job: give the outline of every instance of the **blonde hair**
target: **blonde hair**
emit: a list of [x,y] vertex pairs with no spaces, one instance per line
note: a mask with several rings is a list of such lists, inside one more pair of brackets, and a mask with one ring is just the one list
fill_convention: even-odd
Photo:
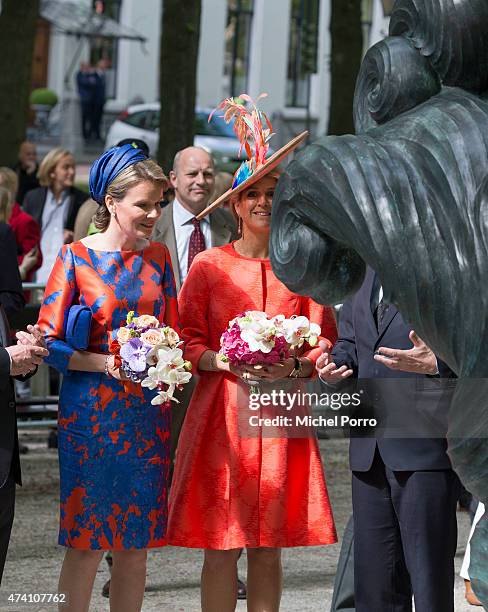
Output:
[[[105,196],[110,195],[114,200],[119,201],[123,199],[131,188],[145,181],[149,181],[166,189],[169,185],[168,180],[161,167],[153,160],[148,158],[142,161],[137,162],[124,170],[108,185]],[[94,224],[97,229],[102,232],[108,228],[110,221],[110,213],[104,201],[99,207],[94,217]]]
[[5,188],[10,192],[12,199],[15,199],[18,189],[18,177],[16,173],[11,169],[3,165],[0,169],[0,186]]
[[46,187],[51,187],[53,183],[51,175],[61,159],[68,156],[73,157],[72,153],[69,150],[58,147],[48,152],[42,161],[39,167],[38,176],[40,185]]
[[0,186],[0,222],[7,223],[9,219],[11,211],[9,210],[13,202],[13,198],[9,189],[3,186]]

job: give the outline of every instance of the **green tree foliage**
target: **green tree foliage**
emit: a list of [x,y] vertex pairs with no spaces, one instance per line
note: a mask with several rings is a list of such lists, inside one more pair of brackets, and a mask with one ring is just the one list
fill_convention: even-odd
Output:
[[27,119],[29,94],[31,85],[32,61],[37,21],[39,13],[39,0],[20,1],[16,0],[3,0],[1,4],[0,25],[0,124],[2,132],[2,145],[0,149],[0,165],[10,165],[16,162],[19,145],[25,138]]
[[353,102],[355,85],[361,62],[363,49],[363,42],[361,18],[361,0],[331,0],[331,20],[330,24],[331,40],[331,100],[328,133],[334,135],[354,133],[353,114]]
[[196,87],[201,15],[201,0],[164,0],[163,5],[160,54],[160,96],[161,104],[158,161],[167,173],[171,169],[174,156],[177,151],[193,144],[196,95]]

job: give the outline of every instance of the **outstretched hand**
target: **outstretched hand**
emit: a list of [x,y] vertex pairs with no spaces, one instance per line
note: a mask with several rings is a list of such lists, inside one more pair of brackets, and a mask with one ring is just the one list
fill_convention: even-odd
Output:
[[409,334],[409,338],[413,344],[413,348],[405,350],[388,348],[389,347],[379,347],[374,359],[378,362],[393,370],[398,370],[408,372],[433,375],[438,373],[437,359],[432,351],[418,335],[413,329]]
[[323,353],[317,360],[316,364],[316,368],[319,378],[326,383],[336,383],[349,377],[353,374],[353,370],[344,365],[338,368],[332,359],[328,351],[328,347],[326,341],[320,340],[319,345]]

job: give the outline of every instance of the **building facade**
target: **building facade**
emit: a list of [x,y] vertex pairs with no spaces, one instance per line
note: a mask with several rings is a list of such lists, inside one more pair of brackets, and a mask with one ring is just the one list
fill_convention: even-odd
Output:
[[[330,89],[329,59],[330,55],[330,0],[202,0],[202,12],[197,91],[197,106],[213,107],[225,96],[248,92],[253,98],[265,91],[269,95],[262,103],[263,110],[292,130],[306,122],[308,112],[315,133],[325,133],[328,120]],[[110,6],[111,15],[121,24],[132,28],[146,38],[145,44],[125,39],[105,41],[97,53],[109,53],[112,64],[108,79],[110,99],[106,108],[115,113],[133,102],[151,102],[159,98],[159,45],[162,0],[113,0],[109,3],[91,0],[77,0],[88,7],[97,5],[99,10]],[[75,91],[74,79],[79,62],[93,59],[93,45],[102,44],[94,38],[80,39],[53,30],[50,36],[47,84],[63,98],[69,90]],[[381,0],[364,0],[363,23],[366,48],[386,35],[388,26]],[[317,41],[313,62],[314,74],[308,79],[303,74],[303,57],[304,31]],[[283,140],[289,135],[283,132]]]

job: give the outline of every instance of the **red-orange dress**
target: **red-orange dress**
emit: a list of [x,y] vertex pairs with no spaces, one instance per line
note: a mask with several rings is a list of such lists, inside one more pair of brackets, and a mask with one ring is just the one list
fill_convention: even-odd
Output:
[[[201,371],[199,380],[192,398],[181,433],[169,502],[168,543],[178,546],[224,550],[245,547],[285,547],[330,544],[337,541],[335,528],[316,437],[300,438],[240,437],[238,425],[237,378],[231,374]],[[273,274],[269,260],[250,259],[240,256],[231,245],[207,250],[196,257],[179,296],[179,306],[182,334],[186,344],[186,356],[196,369],[201,356],[208,349],[218,351],[220,337],[231,319],[246,310],[263,310],[269,315],[285,315],[302,314],[321,326],[323,335],[333,344],[337,334],[333,312],[307,298],[291,293]],[[315,361],[321,352],[318,348],[302,354]]]

